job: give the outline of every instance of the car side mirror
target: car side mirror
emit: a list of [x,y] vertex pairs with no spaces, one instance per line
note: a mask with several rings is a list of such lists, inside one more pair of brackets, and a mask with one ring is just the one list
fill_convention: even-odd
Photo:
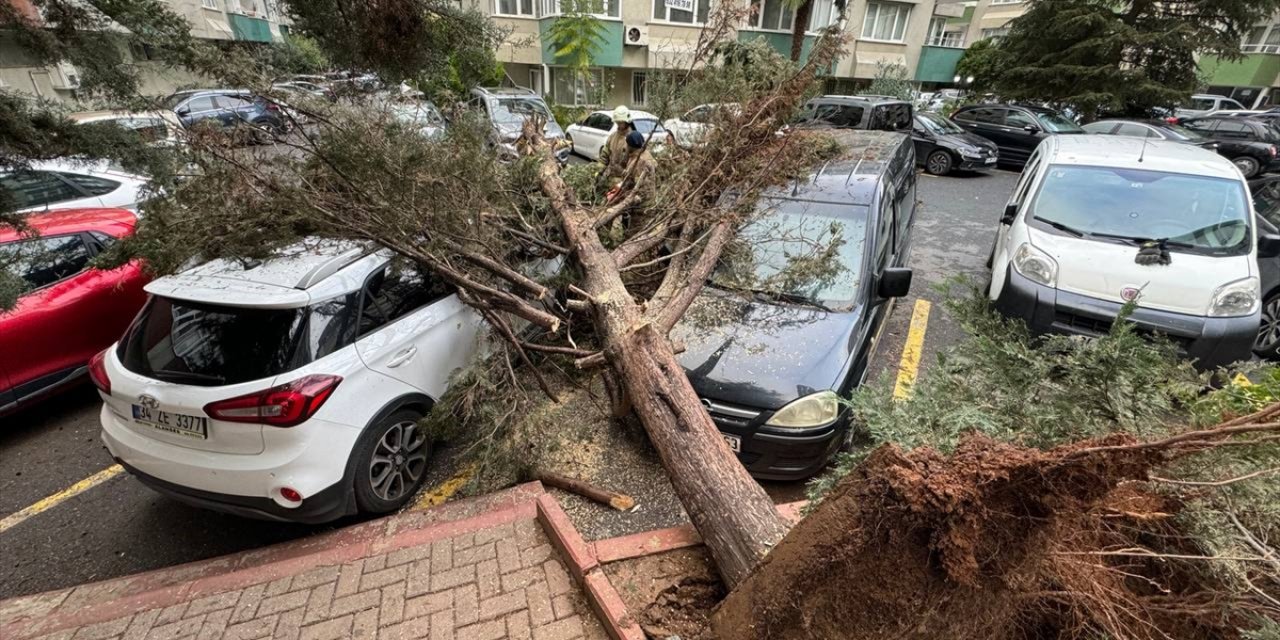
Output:
[[1006,205],[1004,212],[1000,220],[1001,225],[1011,225],[1016,217],[1018,209],[1017,205],[1011,203]]
[[899,298],[906,296],[909,292],[914,272],[908,268],[886,268],[880,278],[877,288],[877,296],[881,299]]
[[180,108],[175,112],[179,116],[186,116],[190,114],[190,108]]
[[1258,258],[1275,258],[1280,257],[1280,235],[1265,233],[1260,233],[1258,240]]
[[1033,124],[1028,124],[1023,127],[1024,131],[1031,134],[1038,133],[1041,131],[1040,127]]

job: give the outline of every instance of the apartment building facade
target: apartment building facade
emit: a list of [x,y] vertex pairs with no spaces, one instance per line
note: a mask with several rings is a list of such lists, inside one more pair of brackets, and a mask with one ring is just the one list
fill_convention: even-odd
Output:
[[[231,46],[235,43],[267,43],[281,40],[288,31],[288,22],[280,10],[278,0],[166,0],[175,12],[187,19],[193,36]],[[74,102],[78,98],[79,72],[73,65],[66,63],[49,66],[41,65],[17,45],[12,35],[0,32],[0,87],[42,98]],[[146,47],[131,47],[126,58],[139,68],[143,94],[164,95],[181,86],[196,84],[201,79],[183,70],[167,68],[152,61],[152,52]],[[29,0],[0,0],[9,2],[25,14],[38,20],[39,13]]]
[[[511,34],[498,53],[513,84],[535,89],[557,103],[573,105],[644,105],[647,101],[647,79],[654,70],[678,68],[688,65],[702,29],[710,14],[712,0],[599,0],[597,14],[605,28],[604,41],[594,57],[594,66],[586,80],[576,76],[559,61],[546,33],[561,11],[559,0],[471,0],[470,6],[487,13]],[[943,21],[963,15],[964,3],[944,0],[849,0],[844,23],[851,39],[843,56],[836,61],[831,76],[838,80],[864,82],[874,78],[879,64],[901,64],[914,75],[921,66],[926,42],[940,17]],[[736,37],[743,42],[759,39],[786,55],[790,54],[794,13],[782,0],[741,0],[750,11],[746,23],[739,26]],[[836,0],[815,0],[802,55],[807,56],[818,30],[836,22],[840,15]],[[952,49],[949,68],[932,57],[927,60],[932,76],[950,78],[964,44],[939,41],[939,48]]]

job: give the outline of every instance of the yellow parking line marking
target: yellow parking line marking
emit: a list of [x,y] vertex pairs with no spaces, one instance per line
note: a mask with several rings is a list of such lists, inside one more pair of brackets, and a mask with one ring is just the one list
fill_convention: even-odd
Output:
[[42,499],[31,505],[0,520],[0,534],[33,516],[37,515],[67,500],[107,481],[121,473],[124,469],[118,464],[104,469],[82,480],[59,492]]
[[464,468],[452,477],[423,493],[410,510],[419,510],[438,505],[446,501],[466,484],[475,472],[475,467],[473,465]]
[[917,377],[931,304],[928,300],[917,299],[914,307],[907,338],[902,353],[894,394],[895,400],[903,400],[910,396]]

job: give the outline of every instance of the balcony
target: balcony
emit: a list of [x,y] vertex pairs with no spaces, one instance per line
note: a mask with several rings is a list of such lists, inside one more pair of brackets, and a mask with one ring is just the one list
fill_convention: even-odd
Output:
[[966,50],[962,48],[931,46],[923,46],[921,51],[915,80],[922,82],[951,83],[955,77],[956,65]]
[[263,42],[272,42],[273,38],[269,22],[263,19],[235,13],[229,13],[227,17],[236,40]]

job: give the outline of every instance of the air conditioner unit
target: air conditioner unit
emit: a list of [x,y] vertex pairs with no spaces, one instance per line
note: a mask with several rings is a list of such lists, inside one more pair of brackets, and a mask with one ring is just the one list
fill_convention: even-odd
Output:
[[51,74],[54,88],[60,90],[74,90],[80,87],[79,71],[75,66],[67,62],[58,62],[55,68],[55,72]]
[[630,46],[648,46],[648,29],[646,25],[626,25],[624,29],[624,44]]

